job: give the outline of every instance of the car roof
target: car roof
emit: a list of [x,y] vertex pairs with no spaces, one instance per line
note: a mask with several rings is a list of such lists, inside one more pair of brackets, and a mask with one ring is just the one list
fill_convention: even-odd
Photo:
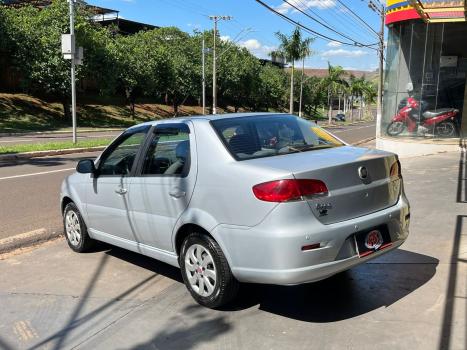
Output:
[[145,125],[152,125],[164,123],[169,123],[189,121],[204,120],[210,121],[213,120],[217,120],[235,118],[247,117],[251,116],[282,115],[289,115],[286,113],[282,113],[260,112],[246,112],[244,113],[230,113],[210,115],[199,115],[179,117],[169,118],[156,120],[143,123],[133,126],[129,129]]

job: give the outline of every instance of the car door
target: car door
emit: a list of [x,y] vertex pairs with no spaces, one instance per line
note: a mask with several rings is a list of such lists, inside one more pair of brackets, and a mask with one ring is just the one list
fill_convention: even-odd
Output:
[[100,158],[98,163],[96,176],[93,177],[92,184],[88,189],[86,198],[86,202],[88,218],[88,228],[92,236],[108,241],[109,236],[133,241],[137,241],[136,233],[130,222],[130,211],[128,197],[129,184],[137,164],[137,156],[144,142],[150,127],[148,124],[140,127],[130,129],[125,132],[107,148]]
[[188,205],[194,189],[197,171],[196,146],[191,122],[185,123],[165,123],[156,125],[148,139],[145,153],[142,157],[138,171],[139,176],[134,177],[131,182],[129,194],[129,199],[132,210],[133,225],[142,243],[149,246],[167,251],[174,251],[172,240],[172,232],[176,222]]

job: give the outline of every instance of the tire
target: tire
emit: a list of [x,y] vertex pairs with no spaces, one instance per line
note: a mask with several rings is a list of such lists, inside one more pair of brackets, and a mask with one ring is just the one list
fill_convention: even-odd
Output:
[[387,135],[392,136],[396,136],[400,134],[404,131],[405,127],[404,123],[399,121],[392,121],[388,126],[386,131]]
[[443,121],[435,126],[435,134],[441,137],[454,137],[456,134],[456,126],[454,122],[450,121]]
[[235,298],[238,293],[239,283],[232,274],[228,263],[221,249],[215,240],[207,235],[194,232],[187,236],[182,245],[179,261],[183,279],[186,286],[190,293],[197,303],[208,308],[218,308],[227,304]]
[[71,249],[76,252],[81,253],[88,251],[95,245],[95,241],[89,237],[85,223],[76,205],[72,202],[67,204],[64,210],[63,215],[64,234],[68,244]]

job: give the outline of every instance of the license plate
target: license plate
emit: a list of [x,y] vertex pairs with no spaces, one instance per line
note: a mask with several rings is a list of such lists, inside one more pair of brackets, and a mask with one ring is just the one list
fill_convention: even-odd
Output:
[[370,230],[361,232],[356,234],[355,237],[357,248],[358,253],[360,258],[367,256],[377,251],[382,250],[391,246],[392,245],[389,233],[386,226],[381,226]]

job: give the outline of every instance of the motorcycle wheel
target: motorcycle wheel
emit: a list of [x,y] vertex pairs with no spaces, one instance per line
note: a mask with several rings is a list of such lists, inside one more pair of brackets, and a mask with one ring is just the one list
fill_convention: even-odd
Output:
[[454,137],[456,134],[456,127],[453,121],[445,121],[440,123],[435,126],[435,134],[441,137]]
[[386,131],[389,136],[396,136],[400,134],[404,131],[405,127],[405,125],[403,122],[397,121],[392,121],[388,126]]

